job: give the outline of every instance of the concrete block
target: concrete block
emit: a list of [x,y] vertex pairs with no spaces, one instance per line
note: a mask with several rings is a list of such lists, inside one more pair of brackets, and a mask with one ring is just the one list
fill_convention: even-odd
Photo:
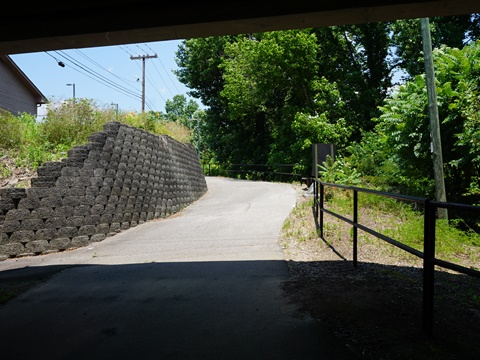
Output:
[[49,243],[49,245],[50,249],[65,250],[71,248],[72,248],[71,241],[71,240],[72,239],[63,237],[64,238],[58,238],[52,239]]

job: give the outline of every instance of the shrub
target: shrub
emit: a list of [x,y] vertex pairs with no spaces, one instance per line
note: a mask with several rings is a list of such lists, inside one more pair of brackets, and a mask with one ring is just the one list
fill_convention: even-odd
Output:
[[0,148],[8,149],[17,148],[22,143],[23,131],[23,125],[19,117],[16,117],[6,110],[0,109]]

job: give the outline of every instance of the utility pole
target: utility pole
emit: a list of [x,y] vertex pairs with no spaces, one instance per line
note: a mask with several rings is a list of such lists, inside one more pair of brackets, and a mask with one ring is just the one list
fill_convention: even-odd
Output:
[[[443,169],[443,162],[440,127],[436,91],[435,77],[432,50],[429,20],[428,18],[420,18],[423,46],[428,102],[430,125],[431,145],[431,149],[433,161],[436,195],[436,201],[446,202],[446,194]],[[438,208],[438,218],[448,220],[448,211],[444,208]]]
[[158,58],[157,54],[153,54],[155,55],[142,55],[134,57],[135,56],[130,56],[131,61],[132,60],[142,60],[142,113],[144,112],[145,108],[145,60],[147,59],[154,58]]

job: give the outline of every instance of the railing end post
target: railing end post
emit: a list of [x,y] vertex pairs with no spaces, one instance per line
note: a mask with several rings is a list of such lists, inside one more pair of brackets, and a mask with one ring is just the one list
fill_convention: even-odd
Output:
[[426,199],[424,203],[424,243],[423,266],[423,315],[422,328],[425,335],[429,337],[433,335],[433,323],[434,301],[434,271],[435,245],[435,207],[431,203],[429,199]]

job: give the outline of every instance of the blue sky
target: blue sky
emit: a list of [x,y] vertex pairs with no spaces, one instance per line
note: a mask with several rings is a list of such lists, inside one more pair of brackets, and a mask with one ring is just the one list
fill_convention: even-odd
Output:
[[[179,82],[171,70],[179,69],[175,62],[175,53],[181,40],[164,41],[103,47],[52,51],[11,55],[10,57],[44,95],[51,101],[60,101],[73,98],[73,86],[68,84],[75,84],[75,97],[92,99],[100,105],[105,106],[113,103],[112,108],[118,106],[118,110],[140,112],[142,107],[142,60],[132,60],[131,57],[158,55],[157,58],[145,59],[145,110],[165,111],[165,100],[172,100],[175,95],[182,94],[191,99],[186,93],[190,90]],[[57,62],[61,62],[66,66],[60,67]],[[193,99],[201,106],[200,100]]]

